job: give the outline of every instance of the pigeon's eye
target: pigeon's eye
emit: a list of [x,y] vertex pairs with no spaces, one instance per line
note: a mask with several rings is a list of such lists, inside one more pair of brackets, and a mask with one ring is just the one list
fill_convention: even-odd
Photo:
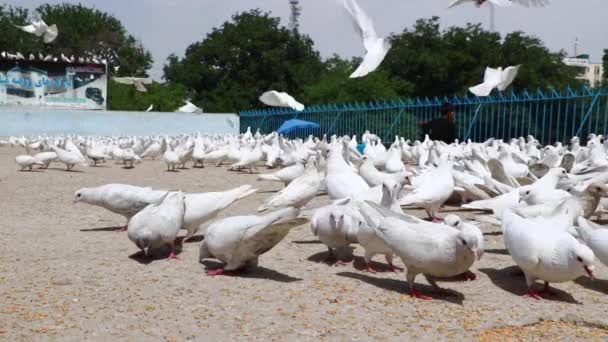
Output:
[[526,193],[524,194],[529,195],[530,193],[530,191],[526,191]]
[[566,174],[565,169],[564,171],[563,169],[562,174]]
[[463,239],[461,239],[461,240],[464,246],[465,245],[466,247],[467,244],[465,240]]
[[578,259],[577,260],[582,263],[583,261],[583,260],[580,256],[576,258]]
[[78,195],[77,193],[77,197],[81,197],[81,196],[80,192]]

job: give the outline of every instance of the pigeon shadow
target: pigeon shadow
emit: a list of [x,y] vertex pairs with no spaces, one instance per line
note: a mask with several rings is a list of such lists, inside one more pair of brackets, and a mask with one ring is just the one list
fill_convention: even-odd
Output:
[[[388,263],[384,263],[372,260],[370,263],[370,265],[373,269],[379,273],[383,273],[392,272],[392,271],[389,267]],[[364,271],[368,268],[363,257],[358,256],[354,256],[353,261],[353,267],[358,270],[360,271]]]
[[294,240],[290,242],[296,244],[304,244],[302,245],[311,244],[321,244],[323,243],[319,240]]
[[[249,279],[260,279],[271,280],[284,283],[289,283],[303,280],[300,278],[296,278],[274,270],[261,266],[254,267],[248,267],[233,271],[228,271],[222,275],[227,276]],[[220,268],[224,266],[224,264],[216,261],[207,260],[203,260],[201,263],[205,266],[205,270],[208,271]]]
[[176,169],[174,170],[166,170],[165,172],[177,173],[181,172],[180,171]]
[[[170,250],[167,248],[162,248],[152,252],[149,251],[147,257],[144,252],[141,250],[129,256],[129,258],[141,264],[146,265],[151,264],[152,262],[160,260],[174,261],[168,258],[170,254]],[[175,247],[175,252],[178,257],[182,252],[182,248],[178,246]],[[180,261],[180,259],[175,261]]]
[[204,235],[196,235],[191,237],[187,240],[183,242],[185,243],[196,243],[200,242],[204,240]]
[[483,235],[486,236],[499,236],[503,235],[503,232],[501,231],[495,231],[491,232],[484,232]]
[[348,263],[352,262],[356,259],[353,254],[354,250],[354,247],[348,247],[338,251],[334,251],[334,255],[331,255],[328,250],[316,253],[307,258],[307,260],[317,263],[322,263],[328,265],[333,265],[336,260],[337,262],[336,254],[342,258],[342,260]]
[[124,227],[105,227],[101,228],[97,228],[85,229],[80,229],[81,232],[115,232],[119,231]]
[[[341,272],[336,274],[339,276],[358,280],[385,290],[393,291],[403,295],[407,295],[409,290],[407,282],[403,280],[373,277],[368,275],[350,272]],[[440,300],[460,305],[462,305],[464,299],[464,295],[457,291],[449,289],[450,295],[445,295],[434,290],[432,286],[418,283],[416,283],[415,286],[419,293],[430,297],[434,299]]]
[[[505,291],[520,296],[524,296],[528,291],[524,275],[520,268],[517,266],[510,266],[499,270],[492,268],[487,268],[479,269],[479,271],[485,273],[489,278],[493,284]],[[550,294],[542,296],[545,299],[551,301],[556,301],[574,304],[580,304],[572,295],[564,291],[552,287],[550,290]],[[537,288],[542,288],[541,283],[533,285]]]
[[59,171],[64,172],[80,173],[84,173],[84,171],[78,170],[73,170],[75,169],[69,170],[68,170],[65,168],[50,168],[50,167],[45,170]]
[[593,280],[588,278],[589,277],[581,277],[575,280],[575,282],[581,286],[585,287],[584,288],[592,290],[606,294],[608,294],[608,280],[598,279]]
[[28,173],[32,172],[36,173],[40,173],[44,172],[40,170],[46,170],[44,169],[33,169],[31,170],[18,170],[18,172]]
[[266,190],[264,191],[257,191],[258,194],[263,194],[276,193],[280,191],[281,190]]
[[485,253],[493,254],[506,255],[510,255],[508,251],[505,249],[485,249],[484,252]]

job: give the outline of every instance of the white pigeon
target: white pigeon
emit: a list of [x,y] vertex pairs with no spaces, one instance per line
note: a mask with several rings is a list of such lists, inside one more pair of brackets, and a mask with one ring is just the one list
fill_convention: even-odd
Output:
[[[567,231],[556,230],[552,224],[539,225],[537,221],[526,220],[511,212],[506,212],[502,219],[502,226],[505,245],[516,264],[523,270],[528,288],[526,296],[536,299],[541,299],[543,294],[549,291],[549,282],[563,282],[570,281],[585,275],[594,278],[594,254],[590,248],[581,243]],[[540,293],[532,288],[537,279],[543,280],[545,284],[544,290]]]
[[508,67],[503,71],[502,66],[496,69],[487,67],[484,75],[484,79],[483,83],[473,87],[469,88],[470,92],[480,97],[484,97],[489,95],[494,88],[496,88],[500,91],[504,91],[514,80],[519,70],[520,65],[516,66],[512,66]]
[[62,163],[66,165],[67,171],[71,171],[75,165],[79,165],[87,167],[88,165],[86,162],[86,160],[79,151],[76,150],[72,151],[68,151],[60,148],[56,146],[50,146],[51,150],[57,154],[57,160]]
[[54,152],[41,152],[34,155],[35,159],[43,163],[44,164],[42,168],[46,169],[49,167],[50,163],[57,160],[57,154]]
[[112,157],[108,155],[101,149],[96,149],[91,147],[87,147],[85,151],[85,153],[89,159],[93,160],[94,163],[93,166],[97,166],[97,163],[100,161],[108,160]]
[[[122,84],[129,85],[133,85],[137,91],[142,92],[146,92],[148,91],[145,85],[149,85],[153,82],[151,78],[126,77],[113,77],[112,79],[116,82]],[[63,54],[62,57],[63,59]]]
[[413,205],[424,208],[427,213],[432,220],[437,220],[437,213],[440,207],[447,201],[454,191],[454,180],[451,171],[453,165],[449,162],[443,162],[439,167],[422,176],[422,179],[419,184],[415,184],[414,190],[400,198],[399,201],[402,206],[409,206]]
[[168,144],[167,146],[167,150],[164,152],[163,156],[163,160],[167,166],[167,170],[170,171],[176,171],[176,167],[181,163],[180,160],[180,155],[173,150],[171,148]]
[[404,171],[396,173],[386,173],[379,171],[374,165],[374,161],[364,155],[363,161],[359,167],[359,175],[367,182],[370,187],[374,187],[382,184],[386,181],[394,181],[402,185],[405,184],[407,178],[409,174],[408,172]]
[[366,52],[362,62],[359,66],[350,76],[350,78],[358,78],[363,77],[377,69],[384,59],[391,47],[389,39],[379,37],[376,32],[371,18],[363,11],[355,0],[343,0],[343,5],[351,17],[356,30],[361,35]]
[[154,108],[154,106],[152,103],[146,110],[146,112],[152,112]]
[[185,113],[194,113],[199,114],[203,113],[203,109],[200,108],[193,104],[189,101],[185,101],[185,105],[182,106],[177,109],[176,112]]
[[186,194],[185,200],[186,210],[184,218],[184,228],[188,231],[183,241],[187,240],[196,234],[202,224],[216,217],[220,212],[228,207],[235,202],[258,191],[250,185],[244,185],[233,189],[221,192],[210,192],[204,193]]
[[269,106],[278,107],[288,107],[294,110],[299,111],[303,111],[305,108],[305,106],[297,101],[290,95],[284,92],[279,92],[272,90],[264,93],[260,96],[259,100],[263,103]]
[[32,20],[30,25],[23,26],[19,26],[15,25],[15,26],[23,31],[28,33],[33,34],[39,37],[43,37],[43,41],[48,44],[52,42],[57,38],[58,34],[58,30],[55,24],[49,26],[41,19],[36,20]]
[[16,164],[20,166],[22,172],[23,171],[27,168],[30,172],[32,169],[33,165],[43,165],[45,164],[34,157],[33,157],[29,155],[20,155],[15,158],[15,160]]
[[211,276],[223,275],[226,271],[233,271],[246,266],[257,266],[259,256],[269,251],[275,246],[289,233],[290,229],[305,223],[306,219],[297,219],[300,210],[293,208],[287,208],[262,216],[238,216],[226,218],[216,222],[208,227],[205,237],[200,247],[199,258],[201,262],[205,259],[213,257],[223,262],[224,266],[206,273]]
[[262,205],[258,209],[259,212],[271,209],[290,207],[300,208],[304,206],[313,199],[316,195],[320,186],[320,177],[318,173],[316,164],[312,159],[307,165],[304,174],[297,178],[283,189],[271,197]]
[[372,207],[366,206],[362,208],[361,213],[369,224],[375,229],[376,233],[401,259],[407,269],[406,277],[409,285],[410,295],[416,298],[431,299],[416,292],[414,285],[415,277],[422,272],[434,289],[441,290],[435,281],[435,277],[449,277],[465,273],[479,257],[478,244],[479,229],[472,225],[466,225],[461,230],[445,225],[426,222],[415,223],[408,219],[404,219],[402,214],[391,212],[389,216],[377,223],[370,217],[374,214],[368,212]]
[[161,155],[162,151],[162,147],[161,143],[155,141],[147,147],[141,156],[141,158],[150,158],[154,160],[157,157]]
[[356,218],[359,214],[356,207],[350,206],[352,200],[348,199],[344,199],[317,209],[315,211],[311,220],[311,231],[321,242],[327,246],[329,253],[329,259],[336,258],[334,266],[340,266],[347,265],[343,257],[344,249],[353,243],[358,242],[357,237],[357,232],[360,221]]
[[305,164],[301,161],[299,161],[294,164],[278,171],[273,173],[265,174],[260,174],[257,179],[259,181],[263,180],[268,181],[281,182],[285,184],[285,186],[289,185],[292,181],[303,175],[306,169]]
[[170,245],[171,251],[168,259],[176,259],[175,248],[175,241],[178,233],[183,225],[185,209],[185,196],[183,192],[180,191],[176,192],[171,192],[166,195],[160,204],[150,204],[131,218],[127,231],[129,239],[145,252],[146,257],[150,248],[154,249],[166,244]]
[[[359,212],[354,218],[359,220],[359,225],[356,233],[357,241],[365,251],[364,258],[367,272],[376,273],[371,264],[371,260],[375,255],[380,254],[384,255],[391,271],[396,272],[401,269],[393,265],[393,251],[376,233],[374,227],[370,226]],[[403,214],[397,202],[398,194],[402,186],[392,180],[382,184],[383,197],[379,206],[370,201],[369,204],[359,202],[359,206],[366,205],[371,205],[379,214],[374,217],[376,225],[386,216],[392,215],[391,210],[400,214]],[[413,218],[412,223],[418,220]],[[367,214],[371,214],[371,211]]]
[[605,265],[608,266],[608,231],[607,227],[598,225],[579,216],[577,230],[579,236],[594,253],[597,258]]
[[122,228],[123,232],[127,230],[129,220],[136,214],[150,204],[159,203],[167,193],[167,191],[160,191],[142,187],[123,184],[108,184],[97,187],[91,188],[82,188],[75,192],[73,201],[76,203],[84,203],[101,207],[126,218],[127,222]]

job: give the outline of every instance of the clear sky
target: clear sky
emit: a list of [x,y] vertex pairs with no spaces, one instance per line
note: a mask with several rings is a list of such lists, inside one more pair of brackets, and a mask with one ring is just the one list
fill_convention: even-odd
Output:
[[[162,67],[169,53],[182,55],[187,47],[193,42],[202,40],[211,29],[220,25],[236,12],[259,8],[282,18],[282,22],[287,26],[289,15],[289,0],[83,0],[79,1],[53,0],[6,0],[2,3],[23,6],[32,9],[42,3],[79,2],[108,12],[119,18],[130,32],[144,43],[153,54],[155,61],[151,76],[159,79],[162,75]],[[502,34],[517,30],[540,37],[551,50],[566,49],[569,54],[573,54],[575,38],[578,38],[578,53],[590,53],[593,61],[601,61],[604,48],[608,48],[608,26],[605,21],[608,10],[608,0],[550,0],[551,4],[544,8],[527,8],[520,6],[496,9],[496,27]],[[411,27],[417,18],[439,16],[443,26],[463,25],[469,22],[481,22],[488,28],[489,7],[476,8],[473,4],[446,10],[450,0],[359,0],[361,7],[368,12],[374,21],[379,34],[384,35]],[[346,15],[336,0],[301,0],[302,12],[300,31],[311,36],[323,57],[335,53],[345,56],[363,55],[362,45]]]

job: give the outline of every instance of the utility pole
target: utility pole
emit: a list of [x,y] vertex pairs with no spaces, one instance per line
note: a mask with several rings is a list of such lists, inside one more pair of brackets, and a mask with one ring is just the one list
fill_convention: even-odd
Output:
[[299,4],[299,0],[289,0],[289,2],[291,9],[291,13],[290,17],[289,28],[294,34],[298,33],[299,27],[299,16],[300,18],[302,8]]

